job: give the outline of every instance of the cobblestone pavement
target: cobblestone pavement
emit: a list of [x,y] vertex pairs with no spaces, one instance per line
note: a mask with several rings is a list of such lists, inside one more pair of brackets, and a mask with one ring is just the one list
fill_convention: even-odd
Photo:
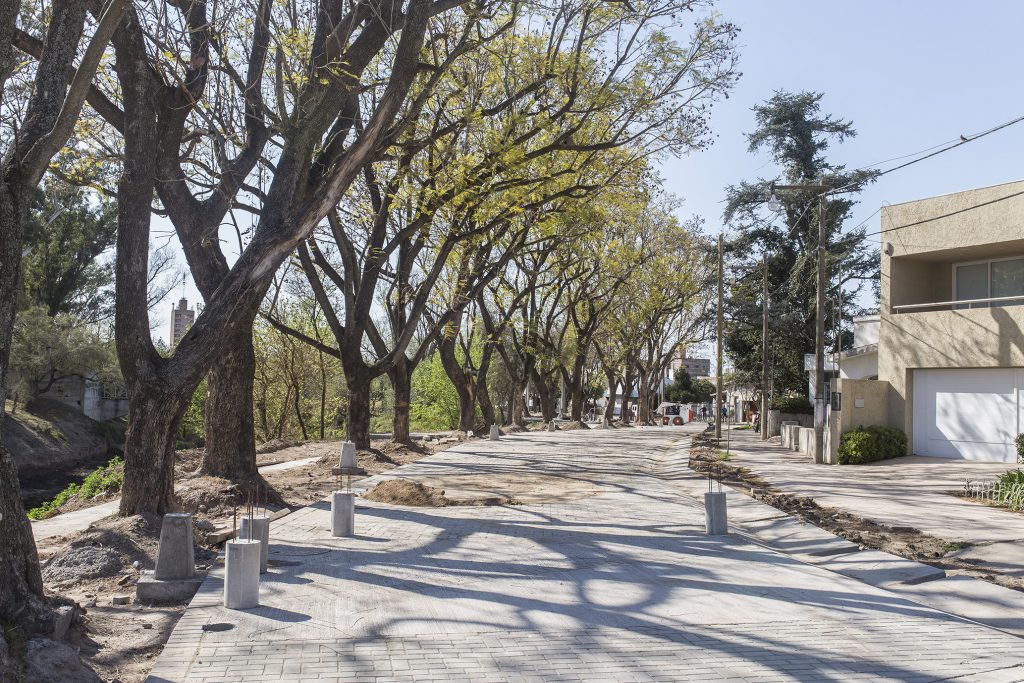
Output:
[[356,514],[357,538],[331,538],[327,503],[316,504],[283,518],[272,528],[271,569],[264,577],[259,608],[235,612],[221,607],[222,573],[213,570],[180,622],[152,672],[150,681],[699,681],[722,680],[753,681],[1024,681],[1024,659],[1018,638],[905,600],[885,591],[797,561],[734,536],[708,537],[703,532],[703,506],[679,485],[678,461],[686,455],[681,431],[655,428],[513,435],[498,442],[474,441],[389,473],[385,476],[423,477],[480,472],[538,472],[584,480],[597,493],[574,501],[501,507],[400,508],[361,500]]

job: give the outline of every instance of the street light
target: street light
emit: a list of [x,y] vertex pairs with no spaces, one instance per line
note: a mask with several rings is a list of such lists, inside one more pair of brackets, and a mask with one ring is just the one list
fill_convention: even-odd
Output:
[[809,191],[818,193],[819,205],[819,221],[817,253],[816,329],[815,334],[815,382],[814,427],[815,432],[814,459],[815,465],[824,463],[825,381],[825,368],[824,338],[825,332],[825,290],[826,286],[825,267],[826,203],[826,192],[832,189],[830,185],[823,183],[806,184],[778,185],[772,184],[768,207],[774,211],[778,211],[782,207],[776,195],[776,191]]

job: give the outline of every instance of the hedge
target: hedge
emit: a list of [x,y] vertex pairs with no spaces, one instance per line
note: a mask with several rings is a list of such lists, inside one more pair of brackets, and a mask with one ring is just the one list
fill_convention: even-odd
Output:
[[1016,437],[1017,463],[1024,463],[1024,432]]
[[846,432],[841,435],[837,454],[839,464],[861,464],[905,455],[907,447],[907,436],[903,431],[895,428],[879,426],[860,427]]
[[773,397],[768,409],[774,410],[778,410],[783,413],[804,414],[814,414],[814,408],[810,401],[804,396],[796,395],[784,395]]

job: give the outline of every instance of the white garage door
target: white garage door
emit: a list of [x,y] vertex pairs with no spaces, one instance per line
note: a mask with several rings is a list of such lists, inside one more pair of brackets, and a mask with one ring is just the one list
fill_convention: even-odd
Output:
[[914,371],[913,402],[913,449],[916,455],[991,461],[1016,462],[1015,438],[1024,427],[1024,369],[951,369]]

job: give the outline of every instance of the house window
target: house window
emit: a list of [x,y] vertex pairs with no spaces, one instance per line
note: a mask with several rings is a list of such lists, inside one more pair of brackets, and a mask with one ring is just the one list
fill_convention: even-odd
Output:
[[[1020,295],[1024,297],[1024,257],[967,263],[954,265],[954,300],[961,301],[965,300],[996,299]],[[998,301],[990,303],[985,302],[957,305],[957,309],[1023,304],[1024,299]]]

